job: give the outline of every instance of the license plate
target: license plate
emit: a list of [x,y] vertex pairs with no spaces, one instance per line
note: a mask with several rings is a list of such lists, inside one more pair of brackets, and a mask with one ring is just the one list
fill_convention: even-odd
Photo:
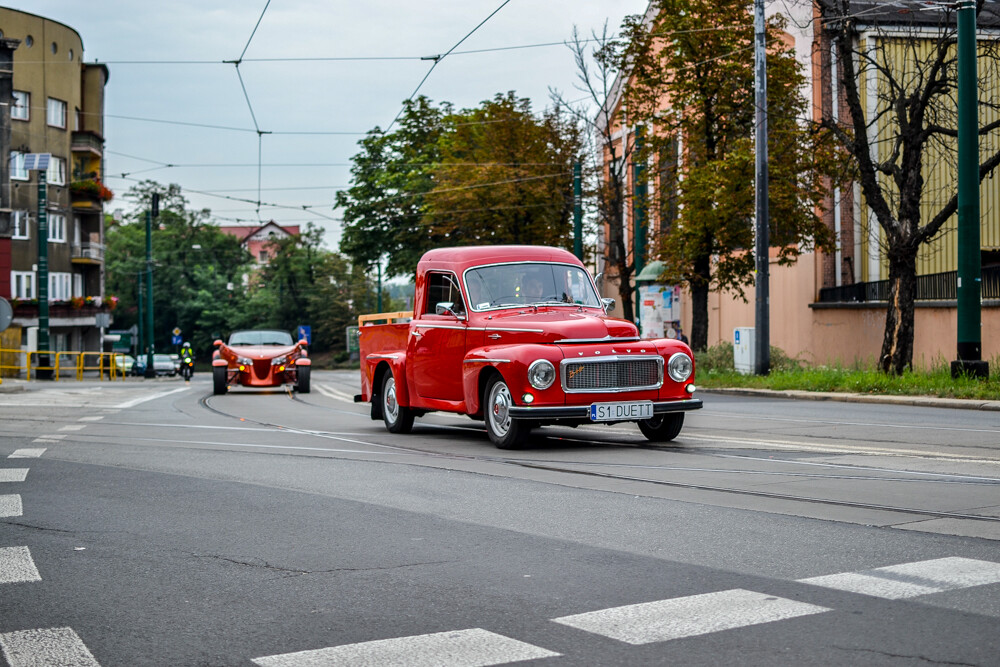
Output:
[[590,421],[631,421],[649,419],[653,417],[653,405],[651,401],[639,401],[635,402],[593,403],[590,407]]

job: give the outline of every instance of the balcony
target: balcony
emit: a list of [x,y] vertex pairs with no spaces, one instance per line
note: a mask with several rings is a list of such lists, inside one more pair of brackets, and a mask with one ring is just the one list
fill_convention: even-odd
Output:
[[[883,280],[821,289],[818,303],[857,303],[884,302],[888,300],[889,280]],[[917,276],[916,301],[953,301],[957,299],[957,271]],[[1000,265],[982,268],[981,299],[1000,299]]]
[[87,153],[98,157],[102,157],[104,141],[101,136],[93,132],[87,131],[73,131],[71,141],[71,149],[73,153]]
[[98,265],[102,263],[104,259],[104,245],[96,242],[86,242],[88,243],[73,244],[71,251],[71,261],[75,264],[85,264]]

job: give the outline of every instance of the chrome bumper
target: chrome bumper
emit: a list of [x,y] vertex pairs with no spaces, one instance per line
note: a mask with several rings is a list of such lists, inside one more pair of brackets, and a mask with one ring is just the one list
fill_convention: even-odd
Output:
[[[547,420],[552,419],[577,419],[590,420],[590,404],[585,405],[563,406],[513,406],[509,408],[509,415],[514,418]],[[653,415],[695,410],[702,408],[704,403],[699,399],[694,398],[669,401],[653,401]]]

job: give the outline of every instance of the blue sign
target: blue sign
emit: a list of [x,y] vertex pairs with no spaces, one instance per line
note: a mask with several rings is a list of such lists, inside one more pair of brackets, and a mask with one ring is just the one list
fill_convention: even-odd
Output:
[[734,331],[735,339],[735,344],[738,345],[740,344],[740,333],[739,329],[735,329]]
[[174,345],[181,345],[182,343],[182,336],[180,335],[172,335],[172,340],[171,344]]
[[311,345],[311,326],[307,325],[300,325],[297,329],[297,340],[305,339],[307,343]]

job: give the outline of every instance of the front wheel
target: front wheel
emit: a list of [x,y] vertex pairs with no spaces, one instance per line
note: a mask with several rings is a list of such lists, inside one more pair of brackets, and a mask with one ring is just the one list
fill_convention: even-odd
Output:
[[523,447],[532,427],[529,423],[512,417],[509,411],[513,404],[513,399],[506,383],[501,376],[495,376],[488,382],[484,391],[483,408],[486,426],[489,437],[496,447],[502,449],[519,449]]
[[228,367],[224,366],[213,366],[213,392],[217,395],[225,394],[228,391],[227,382]]
[[182,376],[185,381],[190,381],[192,374],[192,368],[188,365],[183,365],[181,371]]
[[310,393],[310,384],[311,366],[304,366],[298,366],[296,371],[297,375],[296,390],[301,394],[306,394]]
[[638,426],[640,430],[647,439],[654,442],[665,442],[673,440],[680,432],[682,428],[684,420],[684,413],[673,413],[669,414],[658,415],[648,420],[639,421]]
[[411,409],[398,404],[396,390],[396,384],[391,371],[385,374],[380,398],[383,420],[388,431],[392,433],[407,433],[411,431],[415,416]]

